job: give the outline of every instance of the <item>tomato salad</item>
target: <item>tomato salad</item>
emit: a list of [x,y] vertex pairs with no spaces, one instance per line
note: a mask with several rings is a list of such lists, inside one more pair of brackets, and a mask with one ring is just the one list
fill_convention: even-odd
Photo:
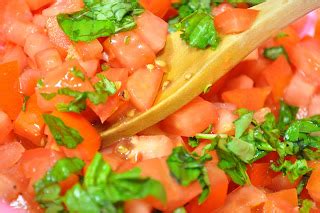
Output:
[[0,199],[2,211],[43,212],[122,212],[130,213],[178,212],[320,212],[320,92],[320,13],[315,11],[280,31],[263,44],[216,83],[206,87],[201,95],[159,123],[131,137],[122,139],[110,147],[101,149],[101,138],[94,125],[115,123],[151,108],[161,90],[162,78],[167,69],[166,62],[156,58],[165,45],[168,34],[180,31],[181,37],[191,48],[215,50],[225,35],[240,33],[251,27],[259,13],[250,7],[261,3],[265,0],[139,0],[1,0],[0,23]]

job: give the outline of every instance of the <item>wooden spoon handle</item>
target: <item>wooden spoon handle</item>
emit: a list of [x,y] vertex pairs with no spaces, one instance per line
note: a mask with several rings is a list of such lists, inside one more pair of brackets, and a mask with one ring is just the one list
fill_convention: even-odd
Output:
[[168,87],[160,94],[154,106],[149,110],[119,124],[114,125],[101,133],[105,145],[109,145],[119,138],[133,135],[142,130],[159,122],[177,110],[197,96],[201,94],[206,86],[215,82],[230,70],[262,43],[281,29],[297,19],[320,6],[320,0],[269,0],[252,8],[261,11],[251,28],[244,32],[239,34],[224,36],[219,46],[216,50],[209,49],[205,50],[199,50],[188,46],[181,40],[178,33],[171,34],[168,38],[167,43],[162,55],[158,57],[167,63],[169,72],[164,77],[163,82],[170,83]]

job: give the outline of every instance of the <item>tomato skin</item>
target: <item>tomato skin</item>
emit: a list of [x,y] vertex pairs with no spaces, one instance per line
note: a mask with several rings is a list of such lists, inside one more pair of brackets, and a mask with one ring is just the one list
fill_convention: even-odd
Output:
[[240,33],[247,30],[247,29],[251,27],[251,26],[255,20],[259,12],[257,10],[249,9],[234,8],[230,8],[216,16],[214,20],[215,24],[216,27],[219,33],[225,34]]
[[17,61],[13,61],[8,63],[0,64],[0,89],[1,93],[0,104],[0,108],[6,113],[7,113],[11,120],[15,120],[18,115],[20,111],[22,106],[23,98],[19,91],[19,76],[20,72],[18,63]]
[[161,122],[162,129],[169,133],[182,136],[189,137],[201,132],[207,128],[211,124],[216,122],[217,118],[217,113],[216,109],[212,103],[206,101],[199,97],[198,97],[174,113],[169,116]]
[[0,130],[1,128],[0,135],[0,144],[4,143],[5,141],[5,139],[13,129],[13,125],[10,118],[9,117],[6,113],[0,110]]
[[135,31],[139,36],[147,45],[151,47],[154,52],[157,53],[164,48],[166,42],[168,31],[168,23],[163,20],[160,18],[154,15],[150,12],[146,10],[143,14],[138,17],[136,21],[137,23],[137,27]]
[[293,75],[291,68],[288,62],[284,56],[281,56],[274,62],[270,65],[263,71],[262,72],[261,77],[272,89],[271,94],[272,92],[273,99],[275,102],[279,102],[279,101],[283,96],[285,88],[286,88],[290,81]]
[[158,94],[164,72],[161,68],[156,68],[152,70],[150,70],[147,68],[142,68],[137,70],[128,78],[127,87],[130,97],[130,101],[137,109],[141,111],[145,111],[151,108]]
[[296,188],[300,180],[300,179],[297,180],[293,183],[291,183],[287,177],[282,174],[279,174],[272,178],[272,184],[266,187],[268,188],[275,191],[279,191],[287,189]]
[[109,38],[107,38],[103,44],[105,51],[114,53],[114,54],[121,65],[127,68],[137,69],[142,67],[147,64],[151,64],[155,61],[156,56],[152,49],[145,43],[142,40],[136,33],[131,31],[132,32],[124,32],[116,34]]
[[13,165],[19,161],[22,155],[25,150],[23,146],[19,143],[17,142],[14,142],[6,144],[0,146],[0,152],[1,156],[0,165],[0,172],[1,172],[12,167]]
[[32,95],[28,101],[26,105],[26,110],[25,112],[21,111],[18,116],[16,120],[14,122],[14,132],[18,135],[29,140],[34,144],[38,146],[43,146],[42,142],[42,138],[45,124],[43,119],[42,116],[42,112],[40,108],[38,107],[37,103],[37,99],[35,95]]
[[222,93],[222,98],[225,102],[234,104],[239,108],[246,108],[250,110],[258,110],[263,107],[266,100],[271,91],[272,90],[268,87],[263,87],[265,88],[258,88],[242,89],[238,89],[229,91]]
[[271,184],[272,184],[272,178],[276,176],[276,173],[272,171],[270,167],[270,163],[255,163],[250,166],[249,165],[248,173],[251,182],[254,186],[259,187],[265,187]]
[[253,87],[254,83],[254,81],[246,75],[241,75],[239,76],[229,80],[225,85],[223,89],[223,91],[228,91],[236,89],[249,89]]
[[169,9],[171,5],[171,1],[169,0],[160,0],[162,1],[156,0],[139,0],[139,3],[146,9],[150,11],[157,16],[161,18],[163,18]]
[[61,119],[65,124],[66,125],[77,130],[83,138],[83,139],[82,143],[78,144],[76,148],[74,149],[69,149],[63,146],[60,146],[61,150],[64,152],[67,157],[77,157],[87,161],[89,161],[93,158],[96,153],[100,148],[101,143],[101,139],[100,136],[97,131],[85,118],[78,114],[74,113],[64,113],[56,111],[55,111],[51,114]]
[[44,15],[49,17],[51,16],[55,16],[62,13],[72,13],[76,12],[80,10],[84,7],[84,3],[83,0],[61,0],[57,1],[49,7],[43,10],[42,13]]
[[223,206],[227,197],[228,186],[229,180],[228,182],[228,178],[225,173],[216,166],[215,163],[209,162],[206,166],[208,172],[210,183],[210,191],[209,195],[207,199],[203,204],[199,205],[198,202],[198,198],[193,199],[186,207],[187,212],[193,213],[204,212],[210,212]]

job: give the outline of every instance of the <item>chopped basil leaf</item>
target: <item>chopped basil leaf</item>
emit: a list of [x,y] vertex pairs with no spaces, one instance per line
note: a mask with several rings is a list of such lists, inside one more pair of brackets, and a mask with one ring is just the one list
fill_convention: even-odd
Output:
[[311,200],[305,199],[302,201],[302,205],[300,209],[299,210],[300,213],[310,213],[310,211],[314,205],[314,204]]
[[278,172],[282,171],[281,172],[288,177],[289,181],[293,183],[295,181],[300,177],[310,172],[312,169],[308,167],[307,161],[304,159],[298,159],[293,163],[289,161],[285,160],[282,164],[278,166],[274,164],[271,165],[271,167],[274,171]]
[[265,58],[272,60],[276,60],[279,56],[283,55],[288,61],[288,55],[284,47],[282,46],[278,46],[276,47],[272,47],[264,49],[264,50],[263,54]]
[[85,74],[80,70],[75,67],[74,67],[71,69],[71,73],[75,76],[79,78],[83,81],[85,81]]
[[276,36],[276,39],[285,38],[283,37],[288,37],[289,35],[287,33],[283,32],[279,32]]
[[57,94],[55,93],[40,93],[41,96],[46,100],[50,100],[54,98]]
[[45,122],[48,126],[51,133],[58,145],[64,146],[70,149],[76,148],[78,144],[82,143],[83,139],[79,132],[76,129],[66,126],[64,122],[59,118],[49,114],[43,114],[43,117]]
[[86,108],[86,104],[87,92],[81,92],[67,88],[61,88],[58,90],[58,94],[60,95],[64,95],[74,97],[74,98],[75,99],[68,103],[58,103],[56,107],[58,111],[63,112],[74,112],[79,113],[85,110]]
[[193,181],[199,181],[203,191],[199,198],[199,203],[203,203],[206,199],[209,193],[210,188],[209,187],[210,185],[206,168],[205,168],[204,164],[206,161],[211,159],[210,156],[206,155],[199,157],[191,154],[183,147],[177,147],[173,149],[171,154],[167,160],[167,164],[172,175],[182,186],[186,186],[190,185]]
[[[199,139],[201,138],[199,138],[195,136],[196,137],[189,137],[188,140],[188,144],[193,148],[197,147],[198,146],[200,142]],[[213,127],[211,123],[208,128],[201,133],[206,134],[208,134],[212,132],[212,129]]]
[[43,178],[39,180],[34,184],[34,188],[36,195],[36,201],[40,203],[43,208],[47,208],[47,212],[59,212],[63,210],[62,199],[60,195],[61,190],[58,183],[68,178],[70,175],[79,173],[85,165],[83,161],[77,158],[65,158],[57,161],[53,167],[47,172]]
[[24,96],[23,101],[22,107],[22,111],[25,112],[26,110],[27,103],[30,98],[30,96]]
[[296,115],[298,111],[298,107],[287,105],[284,101],[280,101],[280,106],[279,115],[278,126],[281,132],[283,132],[287,129],[289,124],[296,120]]
[[310,177],[310,173],[309,173],[305,175],[304,175],[300,181],[297,187],[297,194],[300,195],[303,190],[306,186]]
[[78,12],[71,14],[60,14],[56,17],[61,28],[68,36],[71,40],[76,41],[91,41],[97,38],[102,37],[106,37],[114,34],[119,32],[126,31],[133,29],[136,25],[134,18],[134,16],[141,14],[143,10],[140,6],[137,0],[114,0],[110,1],[98,0],[93,1],[84,1],[85,5],[84,9]]
[[[243,134],[249,127],[253,119],[253,112],[247,111],[239,115],[240,117],[236,120],[234,121],[235,127],[235,136],[236,138],[240,138]],[[239,114],[239,111],[238,112]]]
[[42,88],[44,85],[43,79],[39,79],[37,82],[37,86],[36,84],[37,88]]
[[216,48],[218,45],[220,40],[214,25],[213,17],[210,15],[206,13],[202,12],[195,12],[181,21],[179,29],[180,30],[182,31],[181,38],[187,42],[191,47],[196,47],[201,49],[205,49],[209,46]]
[[247,163],[249,163],[255,156],[257,151],[255,145],[244,141],[237,138],[233,138],[230,142],[227,143],[227,148],[235,155],[244,162]]

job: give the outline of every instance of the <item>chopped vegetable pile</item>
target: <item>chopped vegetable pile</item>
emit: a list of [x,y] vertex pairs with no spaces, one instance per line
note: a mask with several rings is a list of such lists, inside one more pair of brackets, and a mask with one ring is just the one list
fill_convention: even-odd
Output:
[[207,86],[201,95],[159,123],[133,136],[121,139],[111,146],[102,148],[102,141],[95,126],[103,124],[107,126],[134,117],[136,113],[147,111],[152,107],[158,94],[169,85],[161,82],[168,68],[166,62],[157,59],[170,33],[179,33],[183,42],[191,48],[215,50],[226,35],[241,33],[249,29],[259,17],[259,11],[251,7],[264,2],[263,0],[1,0],[0,25],[0,208],[18,209],[22,212],[86,212],[135,213],[168,212],[180,213],[219,212],[320,212],[320,11],[315,11],[286,27],[264,43],[217,82]]

